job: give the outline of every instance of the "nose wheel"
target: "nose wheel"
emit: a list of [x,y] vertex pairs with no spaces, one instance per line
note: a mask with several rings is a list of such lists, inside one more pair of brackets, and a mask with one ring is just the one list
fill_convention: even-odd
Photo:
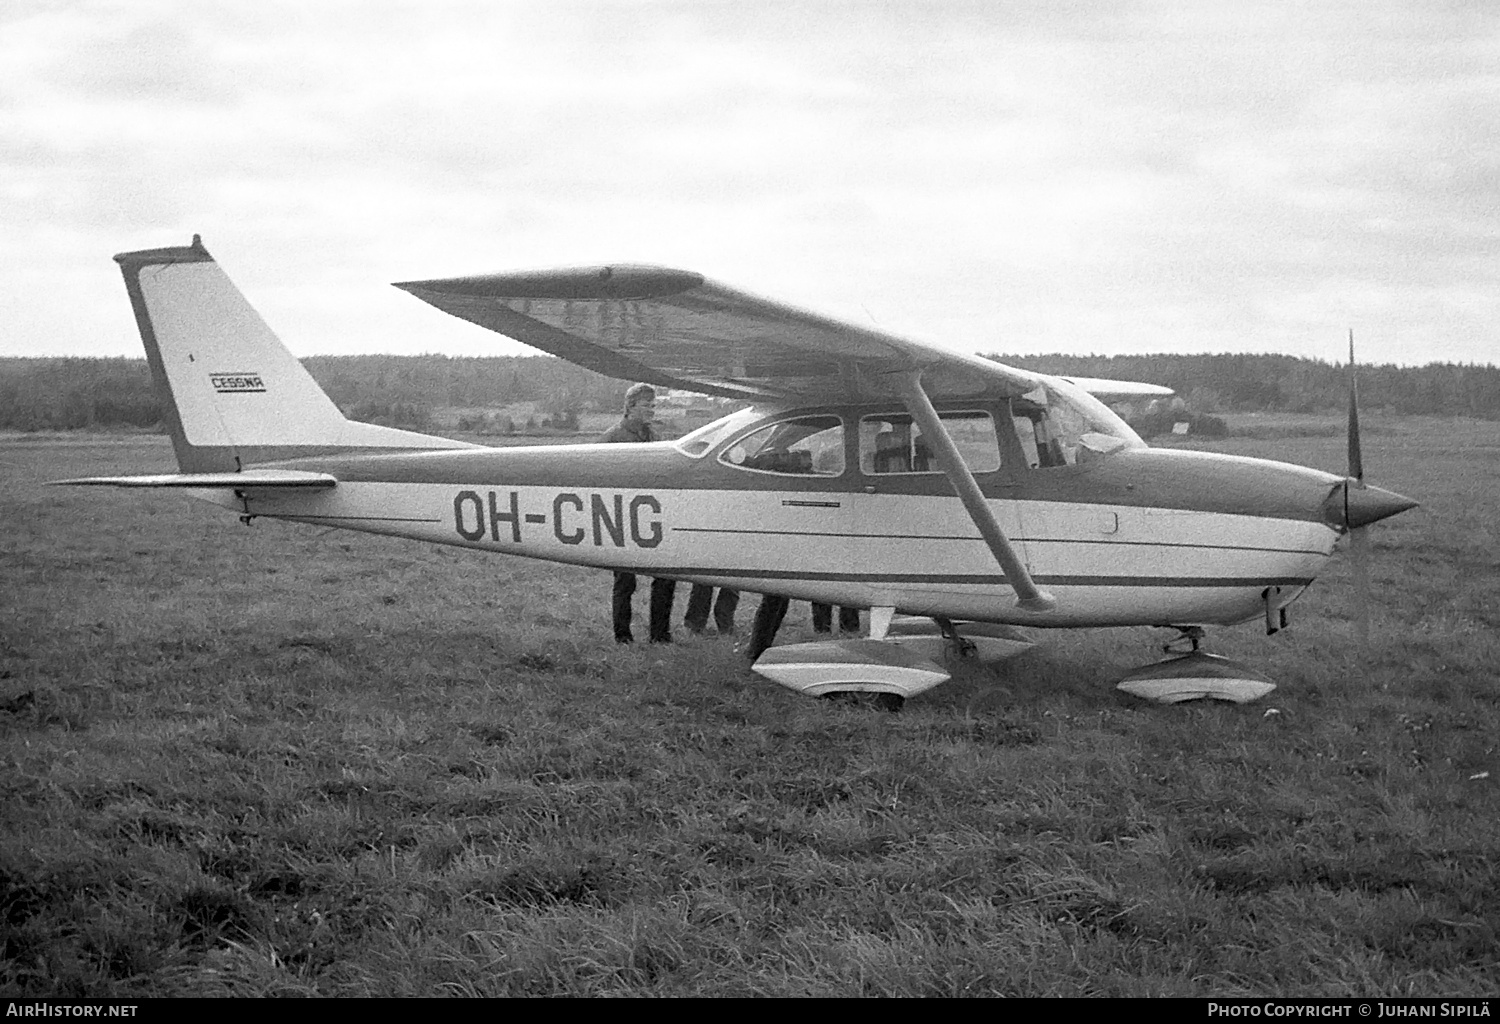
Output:
[[1173,626],[1180,634],[1162,647],[1164,652],[1176,656],[1126,673],[1116,686],[1121,691],[1160,703],[1176,703],[1193,700],[1212,699],[1243,703],[1262,697],[1275,688],[1275,684],[1265,676],[1233,660],[1201,651],[1200,646],[1205,636],[1202,626]]

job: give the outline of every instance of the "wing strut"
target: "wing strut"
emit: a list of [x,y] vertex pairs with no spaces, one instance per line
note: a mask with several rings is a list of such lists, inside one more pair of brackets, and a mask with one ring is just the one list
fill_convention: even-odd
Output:
[[921,384],[922,369],[916,369],[902,378],[900,391],[903,402],[930,442],[939,463],[1017,595],[1017,606],[1026,611],[1045,612],[1056,608],[1056,598],[1037,587],[996,519],[971,471],[967,467]]

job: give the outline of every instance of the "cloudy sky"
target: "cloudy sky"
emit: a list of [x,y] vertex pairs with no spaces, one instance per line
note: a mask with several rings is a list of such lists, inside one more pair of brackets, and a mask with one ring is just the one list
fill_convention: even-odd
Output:
[[915,2],[564,0],[382,1],[3,0],[0,32],[0,355],[140,355],[114,252],[188,242],[195,231],[294,352],[496,354],[526,350],[388,287],[395,280],[616,261],[687,267],[737,287],[960,350],[987,352],[1279,352],[1336,360],[1351,326],[1369,362],[1500,361],[1500,5],[1491,0],[1216,0]]

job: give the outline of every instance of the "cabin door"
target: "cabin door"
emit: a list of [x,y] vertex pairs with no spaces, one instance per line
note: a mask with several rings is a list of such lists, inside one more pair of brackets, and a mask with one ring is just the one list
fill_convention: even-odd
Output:
[[[962,616],[983,614],[997,591],[1013,596],[996,561],[912,417],[902,409],[860,416],[857,430],[858,464],[862,491],[855,496],[850,555],[870,580],[871,604],[891,603],[909,611]],[[1027,557],[1013,495],[1013,478],[1004,460],[993,409],[978,407],[938,411],[941,420],[990,503],[991,510],[1024,561]]]

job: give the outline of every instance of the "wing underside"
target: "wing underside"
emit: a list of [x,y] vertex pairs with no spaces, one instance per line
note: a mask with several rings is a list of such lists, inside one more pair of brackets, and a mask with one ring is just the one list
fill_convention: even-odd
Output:
[[736,398],[804,399],[821,402],[877,400],[897,397],[901,379],[915,369],[923,370],[924,386],[935,399],[1023,394],[1037,386],[1038,378],[1030,372],[898,337],[741,292],[690,272],[638,266],[615,266],[398,283],[400,288],[453,315],[610,376]]

